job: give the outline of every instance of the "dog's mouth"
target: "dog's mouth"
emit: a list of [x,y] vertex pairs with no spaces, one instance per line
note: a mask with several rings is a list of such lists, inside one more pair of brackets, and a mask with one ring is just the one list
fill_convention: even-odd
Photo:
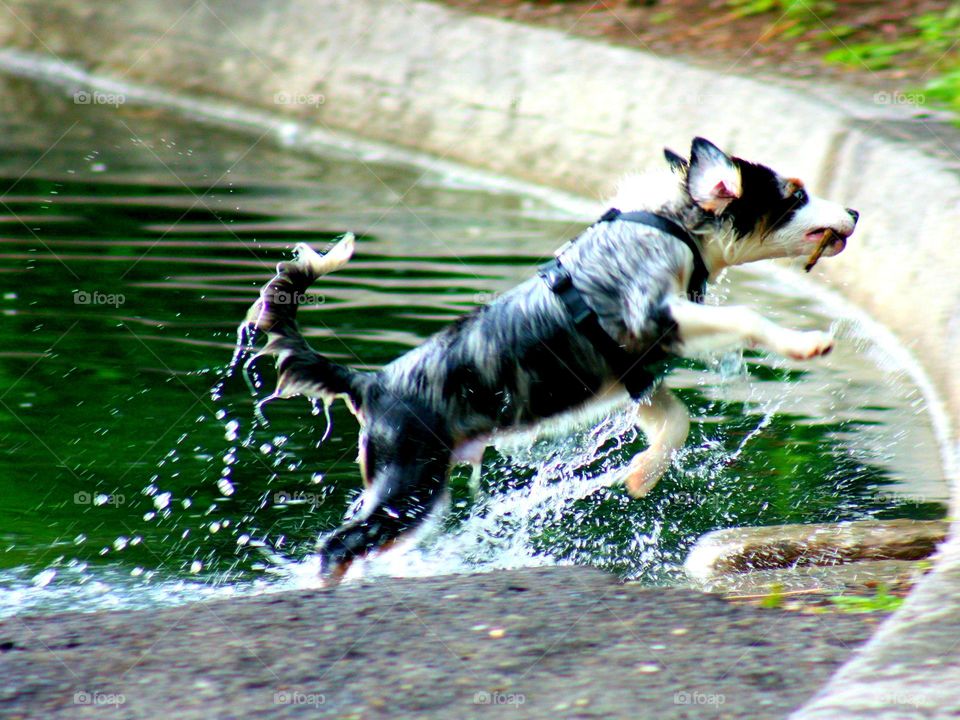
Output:
[[[821,227],[806,233],[804,238],[808,241],[819,245],[826,240],[826,245],[830,248],[837,247],[836,251],[830,254],[837,254],[844,249],[848,237],[850,233],[835,228]],[[829,231],[830,237],[826,237]]]
[[828,227],[823,227],[811,231],[805,234],[805,240],[816,244],[805,266],[805,270],[809,272],[821,256],[831,257],[837,255],[845,249],[847,239],[851,233]]

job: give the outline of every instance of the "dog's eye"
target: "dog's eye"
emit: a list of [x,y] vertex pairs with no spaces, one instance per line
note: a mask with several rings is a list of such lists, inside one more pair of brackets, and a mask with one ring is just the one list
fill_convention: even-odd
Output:
[[800,205],[805,204],[808,200],[808,196],[807,191],[803,188],[799,188],[792,194],[792,198],[795,202],[795,203]]

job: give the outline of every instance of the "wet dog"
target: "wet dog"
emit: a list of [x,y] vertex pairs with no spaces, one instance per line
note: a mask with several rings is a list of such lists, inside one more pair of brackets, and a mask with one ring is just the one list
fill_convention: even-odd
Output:
[[769,258],[839,254],[855,228],[858,212],[810,195],[799,180],[782,177],[768,167],[729,156],[707,140],[695,138],[688,159],[667,149],[664,169],[625,179],[611,204],[613,209],[566,246],[534,277],[463,318],[376,372],[361,372],[333,362],[310,348],[298,329],[295,310],[304,292],[318,277],[342,267],[352,255],[355,239],[349,234],[323,256],[301,243],[293,261],[279,263],[276,276],[263,287],[243,326],[267,333],[267,342],[257,355],[275,355],[278,375],[275,397],[305,395],[329,402],[342,397],[361,423],[359,462],[365,489],[343,526],[320,540],[321,573],[327,582],[337,582],[354,560],[390,546],[445,502],[448,471],[454,462],[478,462],[493,433],[529,428],[545,420],[578,413],[618,395],[633,398],[636,421],[648,440],[648,448],[631,460],[620,478],[632,496],[641,497],[655,485],[687,438],[689,419],[685,408],[660,379],[670,359],[737,347],[755,347],[800,360],[828,354],[834,341],[826,332],[785,329],[746,307],[710,306],[701,303],[706,279],[726,267]]

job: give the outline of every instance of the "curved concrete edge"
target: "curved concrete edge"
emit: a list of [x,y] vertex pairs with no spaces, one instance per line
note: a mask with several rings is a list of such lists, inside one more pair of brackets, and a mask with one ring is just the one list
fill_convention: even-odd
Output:
[[[0,8],[0,35],[5,45],[76,60],[101,73],[155,85],[180,93],[215,96],[289,115],[318,126],[335,128],[586,195],[606,194],[619,175],[659,161],[661,144],[684,150],[693,135],[704,135],[744,156],[806,179],[815,191],[860,209],[864,220],[847,253],[817,267],[823,278],[888,325],[922,361],[957,428],[960,415],[960,311],[960,258],[951,235],[960,222],[960,181],[953,170],[914,146],[881,138],[874,125],[886,115],[820,90],[816,96],[523,25],[467,15],[430,3],[368,0],[280,0],[265,5],[251,0],[174,0],[161,6],[145,1],[114,4],[14,0]],[[957,525],[934,570],[859,655],[795,718],[930,717],[960,710],[960,652],[950,644],[960,638],[960,610],[949,601],[960,592],[960,534]],[[953,430],[945,438],[948,472],[955,481],[960,440]],[[953,515],[960,515],[960,492],[954,492]],[[896,107],[885,108],[892,120],[903,119]]]

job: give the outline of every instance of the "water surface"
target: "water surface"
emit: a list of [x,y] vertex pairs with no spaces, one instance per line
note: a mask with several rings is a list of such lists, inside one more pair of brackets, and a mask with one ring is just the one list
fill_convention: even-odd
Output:
[[[350,229],[359,235],[357,258],[317,288],[321,300],[301,313],[310,342],[333,358],[362,367],[379,367],[460,315],[525,278],[583,223],[544,200],[396,162],[349,159],[341,150],[307,152],[278,147],[266,136],[194,123],[153,109],[74,103],[70,91],[8,78],[0,82],[0,271],[2,280],[0,352],[0,614],[145,605],[313,582],[309,553],[318,535],[334,527],[359,490],[355,420],[338,405],[325,441],[326,419],[304,398],[269,404],[267,427],[255,424],[252,397],[240,378],[223,379],[239,320],[274,266],[297,241],[322,245]],[[727,301],[747,302],[790,326],[822,329],[833,322],[844,340],[829,358],[805,365],[753,354],[680,365],[670,378],[695,417],[687,451],[650,496],[638,502],[602,482],[644,446],[625,413],[613,413],[597,426],[489,449],[475,495],[466,469],[454,471],[451,512],[426,532],[418,546],[367,565],[367,573],[427,574],[559,562],[590,564],[650,583],[676,582],[685,553],[700,534],[719,527],[886,517],[942,518],[946,495],[935,438],[920,392],[876,342],[812,293],[761,273],[739,271],[717,288]]]

